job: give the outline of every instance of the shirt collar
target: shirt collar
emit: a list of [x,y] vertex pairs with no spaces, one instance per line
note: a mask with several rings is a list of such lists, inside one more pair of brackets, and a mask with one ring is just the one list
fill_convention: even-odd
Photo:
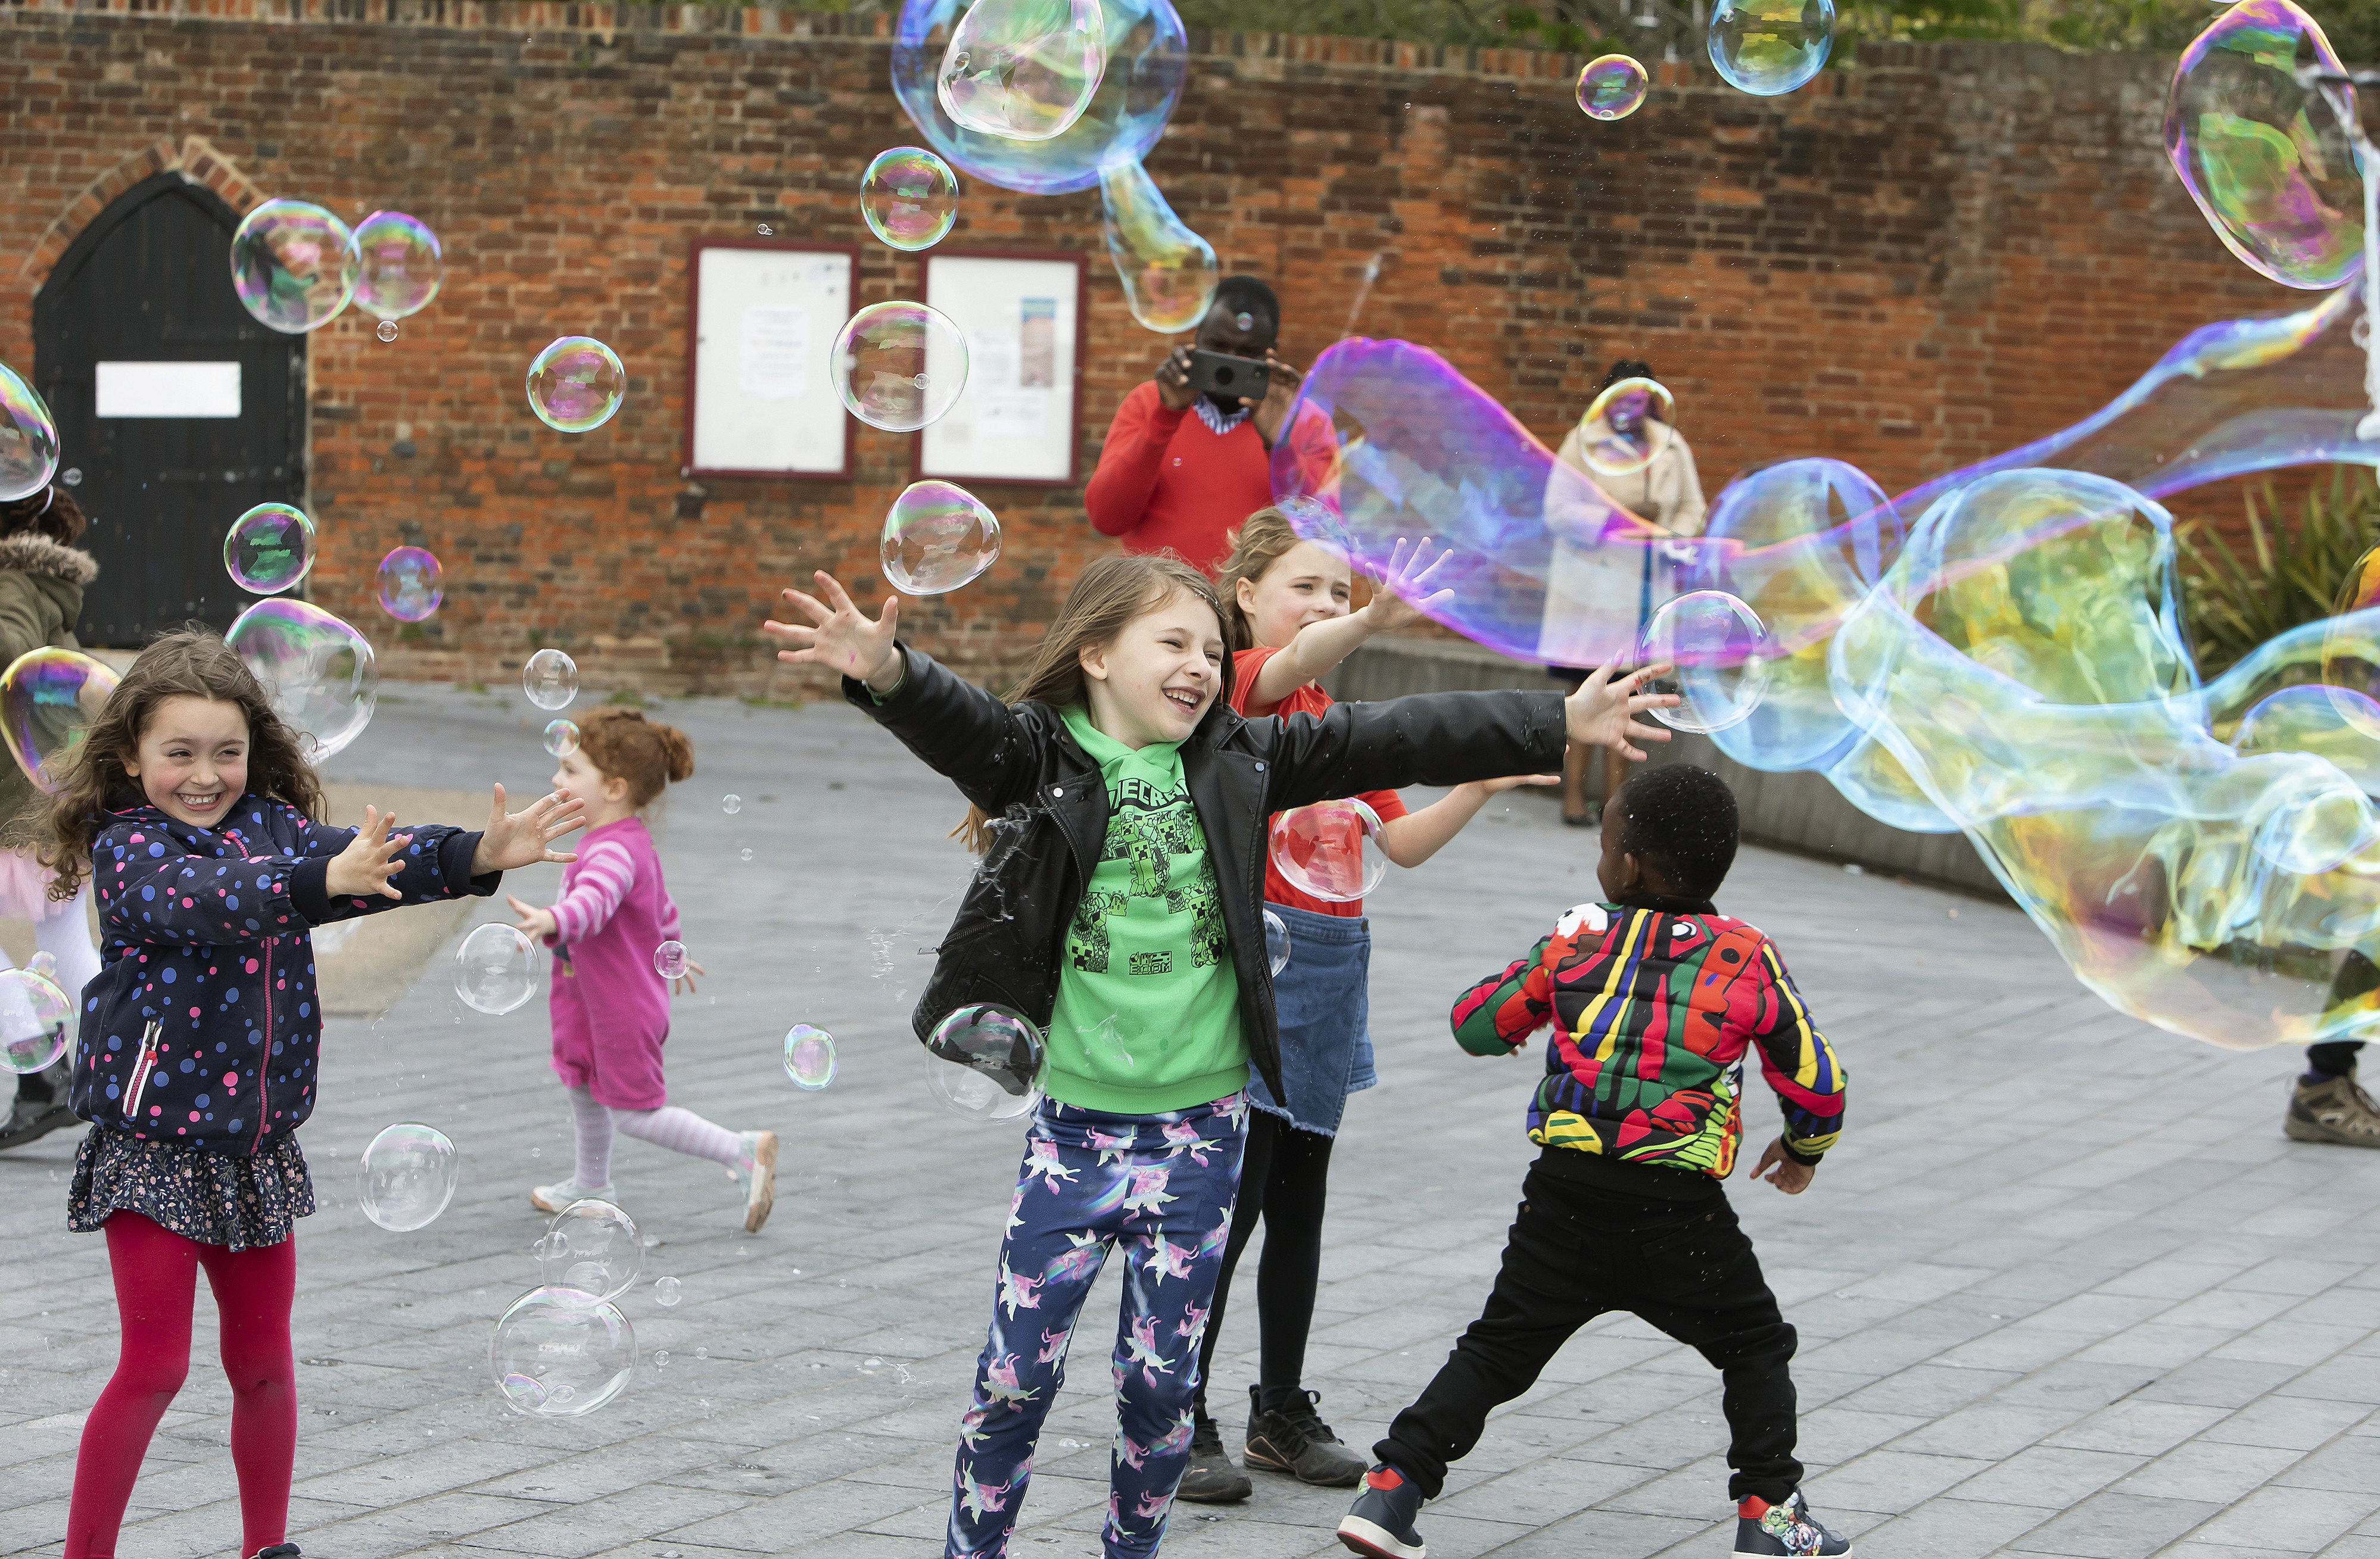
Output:
[[1193,402],[1192,408],[1205,426],[1212,432],[1220,436],[1229,433],[1249,419],[1253,409],[1244,406],[1235,412],[1227,415],[1216,408],[1208,399],[1202,395]]

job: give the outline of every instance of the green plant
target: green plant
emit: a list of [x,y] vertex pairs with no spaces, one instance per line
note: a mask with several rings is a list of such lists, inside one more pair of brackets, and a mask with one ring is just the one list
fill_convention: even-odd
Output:
[[2269,479],[2264,484],[2261,506],[2253,490],[2244,497],[2250,553],[2244,559],[2237,548],[2201,520],[2179,526],[2185,612],[2203,677],[2216,675],[2260,645],[2290,628],[2333,615],[2342,589],[2351,581],[2358,562],[2380,537],[2380,482],[2363,466],[2334,466],[2328,485],[2311,487],[2305,495],[2302,517],[2293,526],[2279,515],[2279,497]]
[[638,691],[632,687],[624,686],[613,692],[604,701],[607,705],[617,706],[640,709],[654,707],[644,698]]

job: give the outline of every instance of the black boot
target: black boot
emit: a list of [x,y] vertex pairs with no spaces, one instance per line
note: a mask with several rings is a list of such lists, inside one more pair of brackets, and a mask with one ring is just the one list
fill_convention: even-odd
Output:
[[1291,1405],[1278,1412],[1262,1408],[1260,1388],[1252,1385],[1250,1416],[1244,1455],[1247,1464],[1287,1473],[1312,1486],[1350,1488],[1362,1479],[1367,1464],[1341,1443],[1318,1413],[1318,1393],[1299,1390]]
[[1224,1449],[1218,1427],[1207,1413],[1202,1396],[1194,1406],[1195,1424],[1189,1464],[1177,1491],[1177,1499],[1202,1504],[1229,1504],[1246,1499],[1252,1491],[1251,1480],[1232,1462]]
[[0,1126],[0,1151],[25,1145],[56,1130],[76,1124],[77,1119],[67,1103],[71,1058],[63,1057],[42,1071],[18,1077],[16,1095],[5,1126]]

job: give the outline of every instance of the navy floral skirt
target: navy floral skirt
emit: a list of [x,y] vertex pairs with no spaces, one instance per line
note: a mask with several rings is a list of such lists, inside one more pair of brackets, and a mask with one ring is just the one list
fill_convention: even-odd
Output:
[[68,1200],[68,1226],[74,1232],[97,1232],[115,1211],[132,1211],[190,1240],[237,1251],[279,1244],[293,1236],[295,1220],[316,1211],[307,1161],[294,1135],[284,1135],[253,1156],[238,1157],[99,1128],[88,1131],[78,1154]]

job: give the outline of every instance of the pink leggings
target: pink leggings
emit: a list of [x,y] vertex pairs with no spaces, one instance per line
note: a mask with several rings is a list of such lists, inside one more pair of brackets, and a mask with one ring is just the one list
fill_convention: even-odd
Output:
[[63,1559],[113,1559],[122,1517],[153,1431],[185,1381],[189,1361],[196,1271],[204,1266],[221,1316],[220,1356],[234,1396],[230,1447],[240,1493],[246,1555],[284,1541],[298,1430],[290,1323],[295,1281],[294,1240],[237,1251],[188,1239],[133,1212],[116,1211],[103,1225],[119,1310],[121,1335],[117,1366],[87,1419],[80,1443]]

